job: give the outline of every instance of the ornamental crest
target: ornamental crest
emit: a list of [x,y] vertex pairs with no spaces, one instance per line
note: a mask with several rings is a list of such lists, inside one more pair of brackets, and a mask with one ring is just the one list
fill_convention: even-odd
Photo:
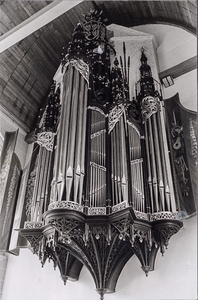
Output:
[[116,124],[117,123],[124,112],[125,110],[124,106],[121,104],[117,105],[109,112],[109,128],[108,132],[110,133],[112,131]]
[[45,148],[49,151],[53,151],[54,139],[55,133],[47,131],[43,131],[45,132],[41,132],[37,134],[37,140],[36,143]]
[[151,96],[146,96],[148,97],[143,98],[141,105],[141,112],[143,120],[144,121],[145,121],[153,115],[153,114],[158,112],[160,108],[160,102],[159,98],[155,98]]
[[70,59],[66,65],[65,67],[68,68],[66,67],[70,64],[74,67],[75,67],[76,70],[81,74],[88,84],[89,86],[89,67],[87,63],[86,63],[81,59]]

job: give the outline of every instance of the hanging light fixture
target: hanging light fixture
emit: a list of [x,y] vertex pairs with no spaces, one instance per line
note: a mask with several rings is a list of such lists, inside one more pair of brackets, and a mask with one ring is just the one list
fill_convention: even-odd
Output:
[[[118,60],[114,49],[107,39],[106,27],[100,13],[92,9],[85,17],[85,21],[76,27],[67,53],[62,60],[62,79],[60,85],[53,85],[48,98],[46,108],[41,113],[36,131],[37,136],[32,157],[26,195],[26,211],[27,219],[24,228],[19,231],[28,240],[31,251],[37,254],[43,267],[47,259],[53,261],[54,268],[58,267],[65,284],[68,279],[78,280],[82,266],[85,265],[90,272],[95,282],[96,288],[102,300],[105,293],[114,292],[117,280],[124,266],[133,255],[137,256],[146,275],[153,270],[156,256],[159,249],[163,255],[170,239],[182,227],[182,222],[178,220],[169,158],[164,124],[162,99],[151,73],[151,69],[147,62],[147,57],[142,49],[140,79],[136,86],[136,99],[129,100],[129,79],[130,57],[126,58],[126,47],[123,43],[123,59]],[[114,63],[111,67],[111,56],[114,55]]]

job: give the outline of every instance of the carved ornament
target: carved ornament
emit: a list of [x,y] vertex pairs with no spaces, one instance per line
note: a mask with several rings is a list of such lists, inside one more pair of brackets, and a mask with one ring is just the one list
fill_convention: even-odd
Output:
[[114,106],[112,110],[109,113],[109,124],[108,133],[110,133],[113,129],[117,123],[119,121],[125,110],[125,106],[124,108],[123,104],[119,104],[119,105]]
[[89,207],[88,210],[88,215],[106,215],[106,207]]
[[124,201],[120,203],[113,206],[112,209],[112,213],[123,210],[124,209],[127,207],[128,207],[128,205],[127,201]]
[[78,203],[70,201],[57,201],[50,203],[50,204],[48,208],[48,210],[58,209],[62,209],[65,208],[73,210],[80,211],[82,212],[83,211],[83,207],[78,204]]
[[160,220],[163,219],[167,219],[176,220],[177,218],[177,212],[159,212],[151,214],[150,219],[152,221]]
[[149,118],[155,113],[157,113],[160,109],[160,102],[159,98],[150,96],[146,96],[148,97],[143,98],[141,105],[141,111],[142,117],[144,122],[145,121]]
[[52,152],[53,151],[54,143],[54,136],[57,134],[50,131],[45,131],[43,132],[37,133],[37,141],[36,139],[37,144],[38,144],[42,147],[46,148],[47,150]]
[[79,71],[79,72],[86,81],[89,86],[89,66],[88,64],[83,61],[85,60],[79,59],[71,59],[66,63],[65,68],[66,71],[68,65],[70,64],[74,67],[75,67],[76,70]]

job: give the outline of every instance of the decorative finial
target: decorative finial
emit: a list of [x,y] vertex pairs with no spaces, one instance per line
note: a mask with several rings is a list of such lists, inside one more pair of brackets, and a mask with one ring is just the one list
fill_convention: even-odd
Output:
[[119,62],[116,56],[114,60],[114,65],[117,67],[119,64]]
[[145,273],[146,277],[148,277],[148,273],[150,269],[150,266],[142,266],[142,268]]
[[147,58],[144,52],[145,52],[145,50],[143,46],[141,49],[142,54],[141,57],[141,61],[144,65],[145,64],[147,63]]
[[106,291],[107,290],[100,288],[102,289],[97,289],[97,290],[100,295],[100,300],[104,300],[104,295]]
[[62,277],[64,284],[65,285],[66,285],[68,278],[68,276],[63,275],[60,277]]

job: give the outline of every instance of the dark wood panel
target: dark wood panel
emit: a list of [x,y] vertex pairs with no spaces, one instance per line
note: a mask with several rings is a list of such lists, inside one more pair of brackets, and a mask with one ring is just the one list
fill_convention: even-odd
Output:
[[17,45],[13,45],[15,46],[9,48],[9,50],[14,57],[19,61],[17,62],[20,62],[22,58],[23,58],[25,54],[23,50],[16,44]]
[[1,21],[5,26],[2,30],[2,27],[0,32],[5,33],[31,16],[40,10],[48,5],[54,1],[1,1],[0,4],[0,9]]
[[[1,104],[6,110],[10,112],[18,119],[23,123],[24,123],[25,126],[29,127],[33,125],[33,121],[35,117],[33,113],[29,108],[24,106],[24,111],[22,115],[20,112],[21,107],[18,106],[14,104],[10,101],[10,95],[6,93],[4,93],[2,98],[1,100]],[[21,117],[20,120],[18,117],[18,116],[20,113]]]
[[[16,79],[12,78],[10,78],[4,90],[3,94],[9,94],[10,98],[10,102],[11,101],[15,102],[17,98],[20,105],[18,106],[21,106],[24,102],[33,112],[37,113],[38,111],[39,105],[37,101],[33,98],[31,99],[31,95],[28,96],[26,92],[24,90],[20,90],[20,92],[17,88],[18,84],[18,82]],[[34,101],[27,101],[29,100],[33,100]]]
[[19,60],[14,57],[10,50],[11,49],[8,49],[6,50],[0,55],[1,63],[6,62],[4,63],[8,64],[9,67],[11,72],[14,70],[19,62]]
[[10,70],[5,63],[1,62],[0,75],[1,78],[7,81],[10,79],[11,75]]
[[[9,28],[9,27],[2,23],[4,22],[0,21],[0,36],[1,36],[10,29]],[[1,11],[0,10],[0,15],[2,15]]]
[[[196,8],[194,8],[194,14],[192,14],[189,8],[193,9],[193,4],[188,1],[95,1],[95,3],[98,8],[102,8],[109,20],[109,23],[116,23],[125,26],[131,26],[143,24],[148,23],[163,23],[179,25],[184,28],[196,33],[196,22],[194,16],[196,16]],[[126,9],[128,5],[130,5],[130,9]],[[189,14],[187,18],[186,19],[186,14]],[[121,7],[125,7],[124,9]]]
[[[27,14],[24,18],[23,10],[20,4],[20,1],[11,1],[11,4],[10,1],[4,1],[1,7],[2,11],[3,9],[4,14],[6,14],[9,19],[13,22],[15,26],[22,22],[24,20],[29,16]],[[20,6],[21,10],[19,8]]]
[[[7,81],[5,77],[0,74],[0,79],[1,83],[0,86],[0,95],[2,94],[5,87],[7,83]],[[1,100],[1,96],[0,97]]]

